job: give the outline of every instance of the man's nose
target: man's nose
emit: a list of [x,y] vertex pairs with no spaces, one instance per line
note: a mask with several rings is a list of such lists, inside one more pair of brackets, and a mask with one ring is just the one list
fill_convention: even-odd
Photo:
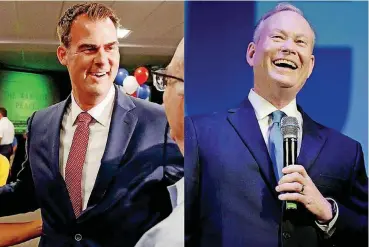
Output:
[[296,48],[295,50],[296,45],[294,41],[292,39],[288,39],[282,44],[282,48],[281,49],[282,53],[287,54],[296,54]]
[[101,65],[107,64],[109,61],[109,57],[107,53],[104,49],[100,48],[97,52],[95,57],[94,60],[95,63]]

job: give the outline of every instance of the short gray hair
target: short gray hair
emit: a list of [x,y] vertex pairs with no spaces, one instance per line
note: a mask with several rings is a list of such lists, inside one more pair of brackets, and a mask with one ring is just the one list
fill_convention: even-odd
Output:
[[[278,5],[271,10],[264,14],[258,22],[255,29],[253,37],[254,44],[255,43],[259,41],[260,37],[261,28],[265,20],[277,13],[285,11],[291,11],[296,13],[300,15],[305,18],[303,13],[300,9],[296,7],[291,4],[287,3],[279,3]],[[309,22],[308,22],[313,32],[313,45],[315,42],[315,33]]]

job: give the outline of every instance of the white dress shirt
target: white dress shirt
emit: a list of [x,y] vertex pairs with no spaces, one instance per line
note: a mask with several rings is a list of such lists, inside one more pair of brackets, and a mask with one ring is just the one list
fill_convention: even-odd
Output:
[[[270,114],[278,109],[268,101],[258,95],[252,88],[249,93],[248,98],[250,102],[254,109],[264,140],[269,152],[269,135],[272,124],[272,119]],[[279,110],[283,112],[288,116],[297,118],[299,126],[298,134],[297,151],[297,155],[299,155],[301,147],[302,139],[303,123],[303,119],[301,114],[297,108],[296,99],[294,99],[287,105]],[[338,217],[338,210],[335,216],[328,225],[320,224],[316,221],[317,226],[325,232],[326,237],[330,237],[334,233],[335,227],[333,227]],[[339,208],[334,200],[330,198],[326,198],[328,200],[332,200],[336,204],[336,208]]]
[[178,205],[183,204],[184,200],[184,178],[179,179],[176,183],[172,185],[167,187],[168,190],[171,198],[172,206],[173,209],[177,207]]
[[[269,135],[272,124],[272,119],[269,115],[278,109],[273,105],[269,102],[260,96],[251,88],[248,98],[254,109],[264,140],[269,152]],[[288,116],[297,118],[299,126],[298,134],[297,149],[297,155],[299,155],[301,146],[302,136],[302,129],[303,121],[301,113],[297,110],[296,99],[294,99],[286,106],[279,110],[283,112]]]
[[136,247],[184,247],[184,177],[178,181],[174,185],[168,186],[168,190],[171,198],[173,209],[172,213],[166,218],[154,226],[143,235],[135,246]]
[[0,120],[0,139],[1,137],[0,145],[8,145],[13,143],[15,132],[13,123],[6,117],[2,117]]
[[[88,201],[94,186],[106,145],[109,131],[114,102],[115,91],[115,87],[112,86],[104,100],[87,112],[92,116],[93,120],[90,125],[90,132],[85,161],[83,166],[82,181],[82,196],[83,203],[82,208],[83,210],[87,208]],[[73,137],[77,126],[75,122],[78,116],[83,111],[77,104],[72,93],[71,98],[71,103],[67,108],[64,114],[60,134],[60,139],[59,160],[60,172],[65,180],[65,170],[68,157],[72,143]]]

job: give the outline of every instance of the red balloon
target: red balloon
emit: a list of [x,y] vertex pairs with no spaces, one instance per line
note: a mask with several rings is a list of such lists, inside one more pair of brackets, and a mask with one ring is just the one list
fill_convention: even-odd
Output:
[[147,68],[143,67],[139,67],[135,70],[134,75],[137,81],[141,86],[143,84],[148,80],[149,76],[149,72]]

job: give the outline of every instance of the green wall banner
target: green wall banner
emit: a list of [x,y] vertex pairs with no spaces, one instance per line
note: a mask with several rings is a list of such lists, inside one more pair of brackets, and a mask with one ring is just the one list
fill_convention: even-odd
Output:
[[13,123],[17,133],[23,133],[26,129],[26,122],[33,112],[47,107],[60,101],[58,92],[52,77],[46,75],[33,73],[0,70],[0,106],[5,107],[8,112],[8,117]]

